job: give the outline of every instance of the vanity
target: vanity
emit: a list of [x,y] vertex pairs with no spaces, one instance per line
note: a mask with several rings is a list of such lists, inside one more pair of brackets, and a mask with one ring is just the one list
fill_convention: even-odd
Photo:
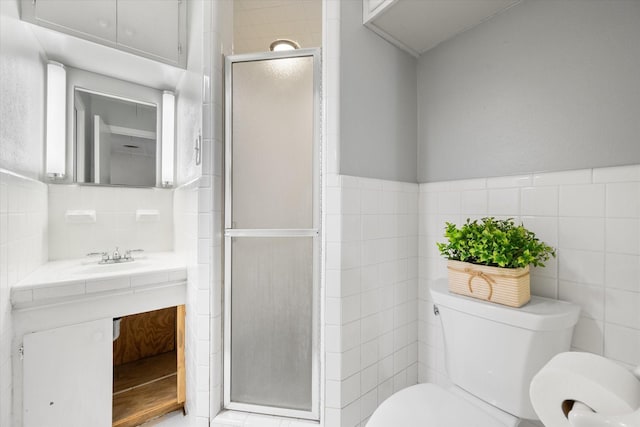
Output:
[[[61,426],[131,427],[184,407],[186,402],[185,377],[185,313],[187,274],[185,256],[174,253],[173,190],[175,179],[175,93],[171,90],[135,83],[53,61],[47,63],[47,102],[48,250],[49,261],[11,288],[13,343],[14,414],[18,425],[26,427]],[[36,10],[44,11],[48,1],[36,2]]]
[[173,252],[140,254],[131,262],[101,264],[95,259],[72,259],[46,263],[11,289],[13,310],[15,359],[22,362],[14,365],[14,383],[18,389],[22,385],[22,418],[24,427],[52,425],[86,426],[134,426],[152,418],[182,408],[185,401],[185,365],[184,361],[186,284],[187,273],[184,261]]
[[[61,426],[133,426],[190,404],[195,408],[195,391],[186,396],[186,370],[195,369],[195,357],[185,361],[185,334],[195,323],[185,327],[187,267],[195,265],[186,243],[198,242],[196,234],[177,233],[174,217],[174,188],[179,184],[176,168],[188,162],[195,178],[200,174],[202,115],[184,113],[201,108],[202,99],[182,97],[188,86],[198,88],[203,74],[188,67],[201,55],[197,43],[190,53],[187,41],[203,33],[198,12],[187,15],[188,7],[197,12],[199,7],[182,0],[112,0],[81,2],[73,0],[20,0],[20,16],[44,52],[45,84],[45,138],[46,240],[35,246],[44,246],[42,260],[50,260],[11,287],[12,424],[26,427]],[[99,263],[105,256],[85,257],[90,253],[108,250],[112,256],[117,245],[130,261]],[[198,346],[190,344],[190,354],[196,354]]]

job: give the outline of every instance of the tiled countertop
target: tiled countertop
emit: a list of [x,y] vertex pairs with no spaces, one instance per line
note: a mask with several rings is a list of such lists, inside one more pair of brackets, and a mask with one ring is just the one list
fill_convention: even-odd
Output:
[[127,263],[99,265],[97,260],[76,259],[48,262],[11,288],[11,300],[14,308],[27,307],[67,300],[95,296],[153,286],[161,286],[185,282],[187,277],[186,264],[181,256],[171,252],[147,253],[136,257],[135,261]]

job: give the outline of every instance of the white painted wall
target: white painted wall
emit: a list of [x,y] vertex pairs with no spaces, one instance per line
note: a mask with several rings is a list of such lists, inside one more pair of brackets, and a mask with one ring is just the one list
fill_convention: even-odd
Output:
[[561,1],[524,1],[482,24],[445,42],[420,57],[418,64],[418,182],[424,182],[632,164],[640,162],[640,86],[637,79],[640,72],[640,2],[620,0]]
[[43,177],[44,159],[44,139],[46,60],[42,51],[34,36],[19,19],[19,11],[18,0],[0,0],[0,100],[0,167],[17,172],[32,178],[39,178]]

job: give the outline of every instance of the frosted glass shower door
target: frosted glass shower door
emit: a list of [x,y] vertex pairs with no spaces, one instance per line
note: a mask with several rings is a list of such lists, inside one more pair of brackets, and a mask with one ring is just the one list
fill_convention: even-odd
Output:
[[319,372],[318,353],[318,289],[319,285],[318,236],[319,221],[318,202],[318,150],[319,76],[316,50],[300,50],[295,52],[231,56],[226,61],[226,105],[225,268],[225,407],[232,409],[313,419],[318,419]]

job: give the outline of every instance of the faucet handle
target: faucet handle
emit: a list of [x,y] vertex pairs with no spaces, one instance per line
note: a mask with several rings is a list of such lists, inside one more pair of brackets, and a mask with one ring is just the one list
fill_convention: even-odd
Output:
[[100,252],[92,252],[87,254],[86,256],[100,256],[102,262],[107,261],[109,258],[108,253],[104,251]]
[[144,252],[144,249],[129,249],[127,250],[126,251],[124,257],[128,259],[132,259],[132,256],[130,256],[134,253],[139,253]]

